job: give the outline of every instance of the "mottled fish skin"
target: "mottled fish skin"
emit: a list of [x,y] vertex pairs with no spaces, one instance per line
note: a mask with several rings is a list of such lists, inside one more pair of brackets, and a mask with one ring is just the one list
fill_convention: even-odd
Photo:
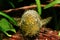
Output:
[[21,29],[23,35],[26,36],[32,37],[33,36],[37,35],[39,33],[40,29],[41,27],[43,27],[41,26],[46,24],[50,21],[51,17],[49,17],[46,19],[41,19],[40,15],[38,15],[38,13],[34,10],[28,10],[25,12],[24,13],[22,16],[21,21],[19,25],[20,25],[20,29]]
[[40,21],[41,23],[40,17],[36,11],[32,10],[30,10],[26,11],[22,16],[21,21],[21,26],[20,27],[25,37],[26,36],[32,36],[36,35],[39,31],[41,26],[40,23],[41,25]]

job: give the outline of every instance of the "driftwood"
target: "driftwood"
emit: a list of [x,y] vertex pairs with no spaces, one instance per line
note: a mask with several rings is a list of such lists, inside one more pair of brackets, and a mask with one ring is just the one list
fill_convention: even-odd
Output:
[[[8,13],[12,11],[24,10],[29,9],[36,8],[38,6],[36,5],[29,5],[31,6],[26,6],[18,8],[13,9],[5,10],[2,12]],[[41,7],[47,6],[46,5],[46,4],[42,4]],[[53,7],[60,7],[60,5],[56,5]]]

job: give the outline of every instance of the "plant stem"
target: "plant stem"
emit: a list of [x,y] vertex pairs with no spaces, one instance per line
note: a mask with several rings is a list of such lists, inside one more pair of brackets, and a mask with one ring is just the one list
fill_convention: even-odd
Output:
[[37,5],[38,13],[40,16],[41,14],[41,4],[40,0],[35,0]]

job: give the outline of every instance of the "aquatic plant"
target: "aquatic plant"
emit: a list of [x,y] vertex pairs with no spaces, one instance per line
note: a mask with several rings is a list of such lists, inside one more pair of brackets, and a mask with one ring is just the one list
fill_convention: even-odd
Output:
[[12,6],[12,8],[16,8],[15,7],[14,1],[19,3],[20,2],[24,1],[22,0],[0,0],[0,4],[4,5],[5,7],[4,2],[4,1],[8,4]]
[[[0,11],[0,31],[7,35],[8,37],[11,37],[12,35],[6,32],[11,31],[13,32],[16,33],[16,31],[15,28],[13,27],[13,25],[17,26],[17,24],[16,21],[14,19],[5,13],[4,12]],[[14,24],[12,25],[12,24]]]
[[40,0],[35,0],[36,2],[38,13],[40,15],[41,15],[42,9],[41,8],[41,4]]

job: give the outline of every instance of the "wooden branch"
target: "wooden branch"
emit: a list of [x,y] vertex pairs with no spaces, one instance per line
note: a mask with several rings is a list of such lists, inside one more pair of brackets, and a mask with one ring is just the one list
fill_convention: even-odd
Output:
[[[13,9],[5,10],[2,12],[8,13],[12,11],[17,11],[23,9],[23,10],[35,8],[38,6],[35,5],[29,5],[31,6],[26,6],[18,8]],[[45,4],[40,5],[43,7],[44,7],[47,5]],[[56,5],[53,7],[60,7],[60,5]]]

